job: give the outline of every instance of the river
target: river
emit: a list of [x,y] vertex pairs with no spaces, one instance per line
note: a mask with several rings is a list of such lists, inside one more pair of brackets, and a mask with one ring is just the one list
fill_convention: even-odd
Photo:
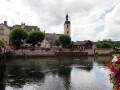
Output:
[[1,64],[0,69],[0,90],[113,90],[112,85],[110,82],[109,77],[109,71],[107,67],[105,65],[105,61],[109,59],[110,61],[111,57],[103,56],[105,57],[51,57],[37,58],[25,59],[21,59],[7,60],[7,62]]

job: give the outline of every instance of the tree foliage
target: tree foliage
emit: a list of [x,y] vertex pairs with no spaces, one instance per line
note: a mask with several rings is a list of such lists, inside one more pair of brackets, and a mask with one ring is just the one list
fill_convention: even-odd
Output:
[[10,39],[13,44],[17,47],[20,48],[20,44],[21,46],[23,39],[24,41],[28,39],[28,35],[27,31],[22,28],[18,27],[15,27],[15,29],[14,27],[10,33]]
[[39,43],[37,42],[42,42],[43,41],[45,37],[45,33],[44,33],[40,31],[34,30],[30,32],[29,35],[29,42],[33,45],[35,45]]
[[118,52],[120,49],[120,41],[115,41],[113,45],[113,48],[115,52]]
[[63,34],[61,36],[60,34],[58,41],[59,39],[59,41],[62,46],[62,47],[67,48],[68,48],[71,43],[71,37],[69,35]]
[[60,46],[59,40],[57,38],[55,41],[55,44],[57,47]]
[[71,42],[68,46],[68,47],[70,50],[73,46],[74,42]]
[[114,51],[117,52],[120,50],[120,41],[113,41],[110,39],[106,40],[108,39],[104,39],[103,41],[99,41],[96,43],[96,47],[99,48],[113,48]]
[[6,47],[6,45],[5,41],[4,41],[0,39],[0,46],[5,47]]
[[99,48],[112,48],[113,47],[113,43],[111,39],[106,40],[106,39],[102,41],[98,41],[96,44],[96,47]]

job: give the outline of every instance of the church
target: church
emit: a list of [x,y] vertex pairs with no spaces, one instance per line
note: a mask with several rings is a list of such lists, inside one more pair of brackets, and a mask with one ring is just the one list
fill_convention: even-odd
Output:
[[[55,45],[55,40],[62,34],[50,33],[45,33],[45,38],[41,45],[41,47],[49,47],[47,48],[51,47],[54,47]],[[71,34],[70,27],[70,22],[68,18],[68,13],[66,16],[66,19],[64,23],[64,34],[70,35]]]

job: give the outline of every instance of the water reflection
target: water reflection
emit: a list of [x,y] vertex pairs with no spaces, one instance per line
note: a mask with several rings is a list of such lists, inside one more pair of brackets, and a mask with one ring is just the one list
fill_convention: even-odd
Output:
[[64,82],[64,86],[66,89],[67,90],[71,89],[70,88],[70,79],[71,69],[72,68],[63,66],[59,68],[58,71],[58,75],[62,78]]
[[18,65],[14,65],[16,66],[11,66],[8,70],[9,75],[8,76],[8,80],[7,84],[12,87],[17,88],[22,88],[25,84],[29,84],[34,83],[35,84],[36,82],[36,84],[40,81],[42,81],[43,83],[44,79],[44,73],[41,72],[41,68],[39,66],[35,65],[26,66]]
[[5,90],[6,84],[7,72],[7,65],[3,62],[4,63],[0,63],[0,90]]
[[0,68],[2,72],[0,72],[0,90],[15,90],[19,89],[28,90],[112,90],[112,87],[110,83],[109,84],[109,79],[107,75],[109,74],[108,70],[107,69],[104,65],[104,59],[108,59],[111,57],[95,58],[94,60],[94,57],[69,57],[71,58],[66,57],[62,58],[48,58],[30,59],[25,59],[27,60],[20,59],[12,60],[8,62],[3,64]]

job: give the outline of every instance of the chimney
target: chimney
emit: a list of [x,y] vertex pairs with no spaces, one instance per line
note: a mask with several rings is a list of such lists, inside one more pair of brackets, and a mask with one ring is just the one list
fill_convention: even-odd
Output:
[[7,21],[4,21],[4,25],[8,26],[7,25]]

